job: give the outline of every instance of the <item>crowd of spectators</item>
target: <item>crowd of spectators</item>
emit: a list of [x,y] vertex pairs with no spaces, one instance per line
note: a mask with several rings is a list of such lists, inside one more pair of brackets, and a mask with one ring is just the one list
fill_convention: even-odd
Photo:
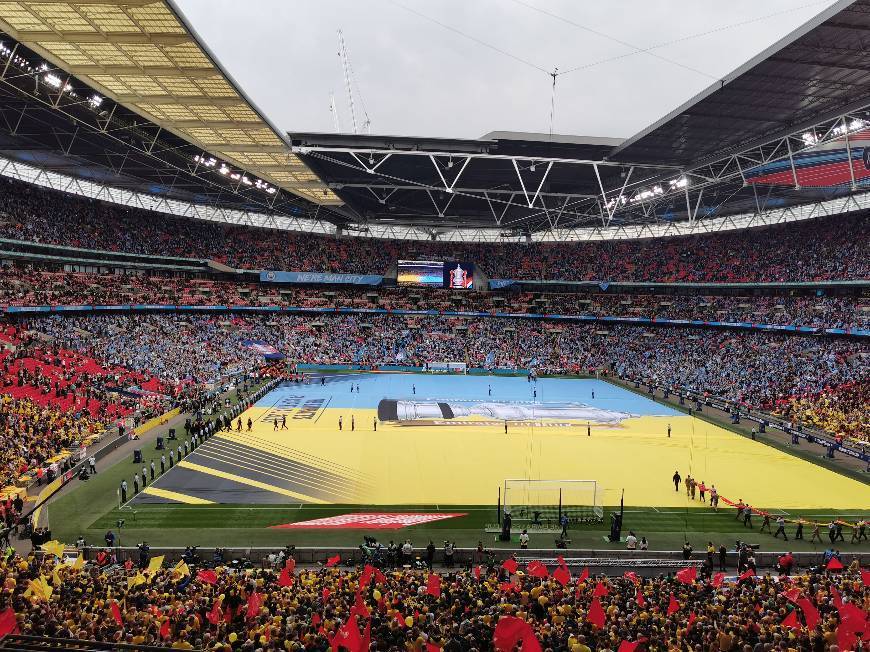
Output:
[[849,382],[828,390],[789,398],[778,403],[775,409],[776,413],[790,420],[802,422],[845,437],[863,440],[870,440],[870,424],[868,424],[868,406],[870,406],[870,383],[865,382]]
[[[29,328],[49,335],[66,347],[92,357],[135,370],[148,369],[157,376],[175,382],[187,379],[201,382],[232,369],[249,368],[258,363],[258,354],[241,344],[246,339],[271,345],[293,362],[353,364],[371,366],[393,364],[417,366],[436,360],[466,361],[471,367],[521,369],[534,368],[541,373],[607,373],[693,389],[756,407],[772,408],[800,396],[827,394],[851,382],[865,391],[870,374],[867,358],[870,348],[860,340],[793,336],[775,333],[667,327],[612,326],[505,318],[473,318],[352,314],[330,315],[263,315],[238,317],[159,314],[146,316],[110,316],[36,319],[29,322]],[[866,434],[867,424],[860,421],[854,431]]]
[[531,280],[575,280],[686,282],[759,282],[870,279],[870,263],[865,253],[870,247],[870,219],[866,214],[846,215],[752,230],[666,239],[570,243],[524,244],[448,243],[323,236],[186,219],[91,200],[3,178],[0,182],[0,237],[69,246],[155,255],[210,259],[237,268],[300,271],[384,274],[397,260],[414,258],[474,261],[489,277]]
[[434,651],[493,650],[508,652],[523,640],[522,650],[615,651],[626,641],[629,649],[728,652],[807,650],[825,652],[855,650],[865,627],[870,592],[856,564],[838,573],[814,569],[802,575],[744,575],[737,581],[702,570],[646,578],[631,572],[620,578],[594,577],[566,566],[491,564],[440,574],[423,571],[331,568],[297,569],[291,557],[279,568],[235,570],[219,565],[213,570],[179,565],[151,570],[147,551],[137,566],[113,563],[111,552],[98,555],[99,562],[69,565],[45,558],[10,556],[0,564],[0,580],[4,586],[2,627],[11,633],[88,640],[105,644],[120,643],[235,652],[344,649],[354,652],[374,650]]
[[656,295],[644,294],[572,293],[462,292],[417,288],[338,288],[327,291],[303,287],[282,287],[266,284],[157,276],[96,274],[53,272],[7,267],[0,274],[0,306],[81,305],[162,305],[289,306],[309,308],[381,308],[386,309],[493,312],[634,317],[756,323],[828,328],[870,328],[870,308],[863,299],[849,297]]
[[243,345],[248,327],[245,320],[224,316],[214,318],[135,314],[73,319],[58,317],[40,320],[30,326],[51,338],[58,344],[104,362],[109,365],[148,374],[171,386],[214,384],[223,378],[252,370],[263,364],[263,354]]

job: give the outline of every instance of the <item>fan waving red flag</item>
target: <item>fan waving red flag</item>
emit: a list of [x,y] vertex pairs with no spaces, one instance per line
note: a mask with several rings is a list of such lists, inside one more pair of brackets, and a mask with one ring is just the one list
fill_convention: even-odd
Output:
[[171,627],[170,620],[167,618],[163,623],[160,628],[159,633],[161,639],[166,639],[170,638],[171,634]]
[[118,626],[122,626],[123,622],[120,609],[117,601],[113,600],[110,606],[111,613]]
[[588,567],[584,567],[577,581],[580,583],[585,582],[589,577],[589,572]]
[[696,580],[697,576],[697,568],[693,566],[681,570],[676,573],[676,579],[680,582],[684,584],[691,584]]
[[340,563],[341,560],[340,555],[336,555],[328,558],[325,565],[327,567],[332,567]]
[[13,609],[10,607],[0,613],[0,638],[9,634],[18,634],[19,632],[16,615]]
[[214,570],[200,570],[197,574],[197,579],[208,584],[212,585],[216,584],[218,580],[217,575]]
[[552,576],[558,583],[564,587],[570,583],[571,579],[571,575],[570,571],[567,566],[561,565],[555,570],[554,569]]
[[593,591],[593,597],[600,597],[607,596],[609,592],[608,588],[601,582],[597,582],[595,588]]
[[640,588],[638,588],[636,592],[636,602],[638,606],[642,608],[645,606],[646,602],[642,592]]
[[738,578],[738,581],[742,581],[750,579],[754,577],[755,577],[755,572],[750,568],[749,568],[741,574]]
[[207,618],[209,622],[213,625],[217,625],[221,621],[222,617],[222,600],[218,597],[214,602],[211,611],[207,614]]
[[475,579],[479,581],[481,577],[481,565],[477,565],[474,569],[474,573]]
[[502,567],[506,570],[511,574],[515,574],[518,568],[518,565],[515,559],[509,558],[503,562]]
[[815,629],[820,619],[819,612],[809,599],[805,597],[796,601],[796,604],[800,607],[803,612],[807,628],[811,631]]
[[498,652],[512,652],[518,642],[522,642],[522,652],[541,652],[541,647],[530,625],[521,619],[513,616],[505,616],[499,619],[494,632],[493,645]]
[[836,557],[831,557],[826,566],[826,570],[842,570],[844,567],[840,560]]
[[711,586],[715,588],[719,588],[723,584],[726,574],[723,572],[717,572],[713,577],[711,581]]
[[531,562],[527,566],[527,571],[530,576],[542,579],[549,577],[549,573],[547,567],[541,562],[536,560]]
[[441,594],[441,585],[440,576],[435,573],[431,573],[427,581],[427,586],[426,593],[435,597],[436,598],[440,598]]
[[587,621],[596,626],[603,629],[605,625],[606,619],[605,614],[598,597],[595,597],[591,602],[587,616]]
[[668,606],[666,612],[668,616],[678,611],[681,607],[673,594],[671,592]]
[[694,624],[696,620],[696,615],[694,611],[690,613],[687,626],[687,631],[691,629]]
[[797,616],[797,610],[792,610],[783,620],[781,623],[781,626],[797,630],[801,629],[801,625]]
[[282,570],[278,580],[278,585],[282,587],[287,587],[292,586],[293,582],[293,568],[288,562]]
[[256,592],[252,592],[248,597],[247,604],[246,619],[255,618],[259,613],[262,603],[262,595]]
[[636,573],[632,571],[626,571],[622,577],[630,581],[636,585],[640,583],[640,579]]

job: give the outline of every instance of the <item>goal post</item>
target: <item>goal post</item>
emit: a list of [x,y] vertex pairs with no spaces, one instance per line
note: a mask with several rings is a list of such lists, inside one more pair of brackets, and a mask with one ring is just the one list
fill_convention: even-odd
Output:
[[543,480],[505,479],[502,495],[504,513],[511,515],[511,520],[519,526],[525,523],[537,525],[550,525],[557,524],[564,513],[571,523],[590,523],[603,521],[602,492],[595,480]]
[[439,361],[430,361],[424,364],[424,371],[430,373],[455,374],[467,374],[467,362]]

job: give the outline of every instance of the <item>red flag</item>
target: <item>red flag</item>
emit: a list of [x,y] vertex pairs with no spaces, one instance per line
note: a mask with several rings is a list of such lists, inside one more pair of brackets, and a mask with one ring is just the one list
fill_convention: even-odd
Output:
[[366,652],[370,649],[371,645],[371,621],[367,621],[366,626],[362,634],[361,640],[359,648],[359,652]]
[[213,625],[217,625],[222,618],[222,612],[221,608],[222,604],[222,600],[218,597],[214,602],[211,611],[207,614],[207,618],[209,622]]
[[845,567],[843,565],[837,557],[831,557],[825,568],[828,570],[841,570]]
[[623,577],[636,585],[640,583],[640,580],[636,573],[632,571],[626,571]]
[[593,591],[593,597],[598,597],[607,596],[609,593],[609,591],[605,584],[601,582],[597,582],[595,587]]
[[617,652],[635,652],[640,644],[646,641],[646,639],[642,638],[634,642],[630,642],[623,640],[620,645]]
[[567,586],[571,580],[571,575],[570,571],[567,566],[561,565],[553,572],[553,578],[563,586]]
[[368,608],[365,604],[360,591],[358,590],[355,597],[355,603],[351,611],[351,617],[355,614],[359,615],[361,618],[366,619],[369,617],[370,613]]
[[[328,567],[332,567],[340,563],[341,560],[340,555],[336,555],[328,558],[326,563],[325,566]],[[358,635],[358,630],[357,633]]]
[[687,631],[691,629],[696,620],[696,615],[694,611],[690,613],[687,626]]
[[383,584],[386,582],[386,578],[384,574],[380,570],[376,568],[374,571],[374,579],[377,584]]
[[359,581],[360,587],[366,587],[370,582],[375,569],[372,565],[366,564],[362,573]]
[[481,577],[481,572],[482,568],[481,565],[477,565],[474,569],[474,573],[475,579],[479,581]]
[[723,572],[717,572],[713,577],[711,581],[711,585],[715,588],[719,588],[723,584],[726,574]]
[[520,589],[517,585],[510,582],[503,582],[499,584],[499,588],[501,591],[510,592]]
[[796,600],[796,602],[803,612],[807,627],[811,631],[815,629],[820,619],[818,610],[816,608],[806,597]]
[[440,646],[430,642],[427,642],[427,652],[441,652],[442,648]]
[[248,597],[247,604],[246,619],[255,618],[259,613],[262,603],[262,595],[256,592],[252,592]]
[[585,582],[589,577],[589,571],[587,566],[586,568],[585,566],[577,580],[579,584],[580,583]]
[[113,617],[118,626],[122,626],[123,622],[120,609],[117,601],[113,600],[110,606],[110,609]]
[[361,650],[362,641],[358,627],[354,618],[350,618],[337,632],[333,640],[333,649],[338,649],[343,646],[352,652],[357,652]]
[[642,608],[645,607],[646,602],[642,592],[640,588],[638,588],[636,592],[636,602],[638,606]]
[[530,576],[542,579],[549,577],[549,573],[547,568],[544,564],[536,560],[531,562],[527,566],[527,571]]
[[[293,569],[288,560],[288,562],[282,570],[278,580],[278,585],[282,587],[287,587],[292,586],[293,582]],[[295,567],[295,561],[293,566]]]
[[802,594],[801,589],[794,587],[786,591],[781,594],[788,600],[795,604]]
[[797,615],[797,610],[792,610],[783,620],[781,623],[781,626],[797,630],[801,629],[801,625]]
[[0,638],[9,634],[16,634],[20,633],[15,612],[10,606],[0,614]]
[[396,620],[400,627],[404,629],[406,627],[405,618],[401,613],[397,611],[394,617],[395,621]]
[[312,616],[311,623],[312,627],[315,627],[322,622],[321,616],[317,613],[314,613]]
[[159,633],[161,639],[166,639],[170,638],[171,634],[171,627],[169,617],[163,623],[160,628]]
[[696,580],[697,576],[697,568],[693,566],[681,570],[676,573],[676,579],[680,582],[687,585],[692,583]]
[[541,647],[530,625],[526,622],[516,617],[510,616],[504,616],[499,619],[494,632],[493,643],[495,649],[499,652],[511,652],[518,642],[522,642],[522,652],[541,652]]
[[441,594],[441,583],[440,576],[435,573],[431,573],[428,578],[427,583],[427,588],[426,593],[435,597],[436,598],[440,598]]
[[200,570],[197,574],[197,579],[205,583],[212,585],[216,584],[218,580],[217,575],[214,570]]
[[323,588],[322,593],[322,599],[324,602],[328,599],[331,594],[331,590],[327,588]]
[[862,581],[865,586],[870,586],[870,570],[861,569],[861,573]]
[[587,620],[592,624],[603,629],[606,621],[605,614],[598,597],[594,597],[590,605],[587,616]]
[[502,567],[506,570],[511,574],[515,574],[517,570],[518,565],[515,559],[509,558],[503,562]]
[[293,557],[289,557],[286,561],[285,564],[285,568],[290,570],[291,575],[294,571],[296,566],[296,561]]
[[842,597],[836,587],[832,586],[831,588],[831,592],[833,599],[834,604],[837,609],[841,610],[843,606],[843,602]]
[[666,614],[669,616],[676,612],[680,610],[680,606],[673,593],[671,592]]
[[738,581],[741,581],[750,579],[755,576],[755,575],[754,571],[750,568],[749,568],[741,574],[738,578]]

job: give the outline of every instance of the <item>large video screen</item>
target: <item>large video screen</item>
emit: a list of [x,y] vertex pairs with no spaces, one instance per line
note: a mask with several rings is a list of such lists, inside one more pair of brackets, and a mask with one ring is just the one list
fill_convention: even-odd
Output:
[[474,264],[469,262],[451,261],[419,261],[399,260],[397,267],[397,283],[401,285],[411,285],[458,289],[473,289],[473,282]]
[[407,285],[418,285],[439,287],[443,287],[443,273],[444,265],[443,261],[418,261],[398,260],[397,283]]

